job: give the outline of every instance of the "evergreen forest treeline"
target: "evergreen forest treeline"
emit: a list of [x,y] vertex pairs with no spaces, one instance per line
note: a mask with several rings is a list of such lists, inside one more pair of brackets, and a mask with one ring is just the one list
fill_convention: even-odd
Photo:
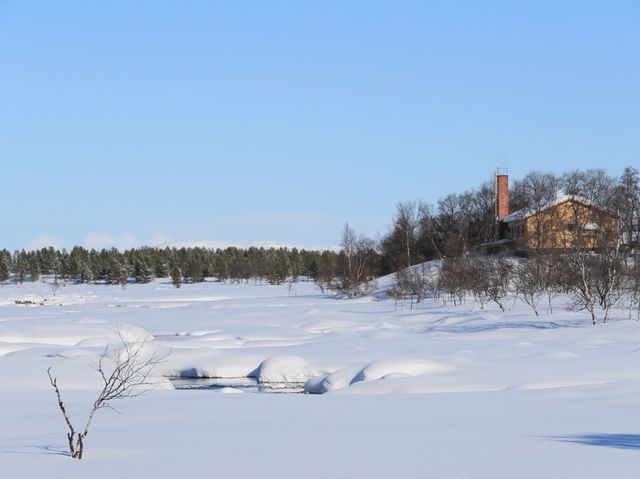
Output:
[[182,248],[159,248],[145,247],[120,251],[114,248],[98,250],[77,246],[69,251],[49,247],[31,251],[22,250],[11,253],[5,249],[0,251],[0,283],[12,279],[18,284],[26,280],[36,281],[43,276],[53,276],[55,281],[94,282],[125,285],[130,282],[147,283],[158,277],[171,277],[177,287],[184,282],[199,282],[208,277],[231,282],[266,281],[278,285],[289,278],[296,279],[301,276],[316,279],[336,267],[340,260],[340,254],[330,250],[322,251],[310,251],[294,248],[241,248],[211,249],[198,247]]

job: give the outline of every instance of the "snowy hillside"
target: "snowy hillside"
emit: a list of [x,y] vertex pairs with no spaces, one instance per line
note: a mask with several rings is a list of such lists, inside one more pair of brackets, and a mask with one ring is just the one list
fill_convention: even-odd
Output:
[[[44,282],[0,286],[0,452],[0,477],[87,477],[179,477],[205,474],[220,477],[439,477],[510,478],[635,476],[635,456],[639,448],[640,384],[637,362],[640,349],[640,325],[617,310],[611,324],[592,326],[586,314],[565,312],[566,297],[557,298],[554,313],[535,318],[528,307],[512,299],[505,314],[492,305],[480,311],[470,298],[461,307],[424,302],[416,308],[397,309],[393,300],[381,300],[378,295],[349,300],[324,296],[311,282],[294,283],[293,287],[259,284],[232,285],[210,282],[174,288],[167,279],[126,287],[82,284],[62,287],[56,293]],[[45,371],[52,365],[73,416],[81,419],[96,394],[99,378],[90,366],[117,329],[130,341],[148,341],[171,353],[157,371],[165,377],[254,378],[257,383],[271,387],[296,383],[312,394],[216,394],[244,390],[232,387],[192,391],[176,390],[169,379],[145,397],[118,403],[122,416],[105,409],[99,413],[87,442],[85,459],[78,464],[65,455],[65,426]],[[378,280],[381,291],[394,283],[390,277]]]

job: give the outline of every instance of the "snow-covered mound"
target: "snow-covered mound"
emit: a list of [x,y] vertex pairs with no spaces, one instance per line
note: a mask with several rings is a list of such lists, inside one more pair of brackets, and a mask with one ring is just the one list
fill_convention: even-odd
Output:
[[311,378],[305,385],[305,392],[320,394],[348,387],[360,382],[369,382],[381,379],[395,379],[405,377],[411,377],[431,372],[442,371],[447,368],[443,365],[437,362],[421,359],[407,359],[393,358],[371,362],[363,367],[353,367],[342,369],[327,375]]
[[[433,260],[413,265],[405,269],[408,273],[419,275],[423,275],[428,278],[434,278],[440,269],[442,263],[441,260]],[[372,294],[377,297],[384,298],[388,290],[397,286],[397,276],[395,272],[387,275],[377,278],[377,290]]]
[[259,383],[267,383],[271,384],[284,383],[304,383],[311,378],[322,373],[316,369],[308,361],[296,356],[274,356],[263,361],[257,369],[249,375],[256,378]]
[[106,344],[110,344],[119,342],[118,333],[127,342],[135,342],[150,341],[154,338],[144,329],[124,323],[113,323],[103,320],[92,320],[84,319],[80,320],[64,318],[54,320],[50,318],[35,318],[28,321],[14,321],[8,320],[0,322],[0,355],[29,348],[35,345],[45,345],[81,348],[104,348]]
[[171,377],[194,378],[238,378],[250,376],[260,362],[264,359],[263,355],[252,354],[248,353],[243,354],[236,349],[218,349],[210,347],[192,348],[179,348],[175,347],[161,368],[161,372],[164,376]]

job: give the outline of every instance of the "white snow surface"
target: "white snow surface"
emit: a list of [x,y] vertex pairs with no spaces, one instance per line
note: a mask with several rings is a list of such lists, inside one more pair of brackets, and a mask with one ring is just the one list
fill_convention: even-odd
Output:
[[322,394],[327,392],[352,386],[357,383],[376,381],[382,379],[393,379],[409,377],[436,371],[446,369],[443,365],[435,362],[422,359],[412,359],[393,358],[376,361],[360,367],[351,367],[339,370],[327,375],[313,377],[305,385],[305,392]]
[[264,360],[256,370],[249,375],[253,377],[256,377],[259,383],[305,383],[310,379],[322,373],[312,367],[312,365],[302,358],[295,356],[275,356]]
[[[209,281],[175,289],[167,279],[129,287],[69,284],[54,292],[42,282],[0,286],[0,478],[78,478],[214,476],[218,477],[403,478],[498,478],[637,477],[637,457],[640,452],[640,323],[628,320],[628,311],[617,310],[609,324],[592,326],[586,314],[565,311],[566,297],[557,298],[553,313],[535,317],[528,307],[513,299],[505,314],[490,305],[481,311],[471,298],[461,306],[427,301],[418,305],[397,304],[380,292],[367,297],[347,300],[324,295],[311,283],[275,286],[256,284],[231,285]],[[156,373],[165,376],[237,378],[250,376],[265,384],[306,383],[306,391],[319,394],[238,394],[240,389],[178,391],[166,381],[143,397],[112,404],[123,414],[101,409],[86,440],[85,458],[78,463],[65,455],[66,429],[45,371],[50,366],[58,379],[67,408],[79,428],[99,389],[101,379],[92,366],[107,343],[114,341],[117,330],[128,340],[172,352]],[[393,284],[392,276],[378,280],[381,289]],[[29,299],[33,305],[14,303]]]

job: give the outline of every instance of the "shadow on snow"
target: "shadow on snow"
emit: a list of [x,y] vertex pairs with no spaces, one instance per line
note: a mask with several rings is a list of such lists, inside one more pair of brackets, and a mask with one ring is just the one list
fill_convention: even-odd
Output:
[[428,326],[424,328],[415,329],[411,332],[420,333],[442,332],[447,333],[473,333],[502,330],[503,329],[540,329],[577,328],[581,326],[568,323],[562,324],[551,322],[503,322],[488,324],[468,324],[468,322],[464,322],[456,325],[444,325]]
[[61,446],[52,446],[46,445],[42,446],[28,445],[22,446],[17,446],[6,448],[7,449],[0,448],[0,454],[15,454],[38,455],[57,455],[66,456],[70,457],[71,455],[68,450],[66,450]]
[[583,445],[607,447],[612,448],[632,450],[636,449],[640,449],[640,434],[586,434],[582,435],[573,435],[549,437],[549,439],[556,441]]

